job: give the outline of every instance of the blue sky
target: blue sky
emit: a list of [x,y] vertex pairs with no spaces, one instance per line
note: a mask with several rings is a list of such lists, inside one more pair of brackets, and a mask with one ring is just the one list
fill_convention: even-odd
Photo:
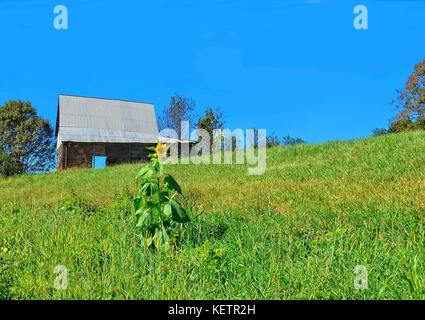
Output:
[[[0,103],[13,99],[31,101],[41,115],[55,123],[58,93],[151,102],[159,113],[174,91],[195,99],[200,113],[207,107],[218,107],[224,112],[227,128],[264,128],[281,136],[289,134],[312,143],[337,139],[350,139],[368,136],[375,127],[386,127],[396,111],[389,103],[395,96],[395,90],[403,86],[414,65],[425,58],[425,1],[337,1],[299,0],[279,1],[267,0],[249,1],[168,0],[158,1],[103,0],[43,1],[0,0]],[[354,30],[354,7],[359,4],[367,5],[369,18],[369,30]],[[68,7],[69,30],[55,30],[53,8],[60,3]]]

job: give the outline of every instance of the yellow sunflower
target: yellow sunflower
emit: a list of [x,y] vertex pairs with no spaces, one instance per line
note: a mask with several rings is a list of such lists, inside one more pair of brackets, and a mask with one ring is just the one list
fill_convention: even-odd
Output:
[[160,158],[164,157],[165,155],[166,157],[167,149],[168,149],[166,145],[161,143],[158,143],[156,147],[155,148],[155,152],[158,156]]

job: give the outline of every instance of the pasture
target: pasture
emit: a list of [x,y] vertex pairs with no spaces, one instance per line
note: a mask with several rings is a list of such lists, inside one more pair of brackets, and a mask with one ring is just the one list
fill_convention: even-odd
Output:
[[[173,237],[174,246],[168,251],[143,249],[135,232],[133,198],[140,184],[134,179],[141,164],[123,165],[94,170],[88,169],[19,176],[0,180],[0,298],[9,299],[425,299],[425,132],[411,132],[354,140],[267,149],[267,168],[264,175],[248,177],[246,165],[168,165],[167,169],[183,187],[184,203],[190,210],[192,221],[176,231]],[[54,289],[55,271],[57,265],[66,266],[68,274],[67,290]],[[359,290],[354,287],[356,265],[366,266],[368,274],[367,290]]]

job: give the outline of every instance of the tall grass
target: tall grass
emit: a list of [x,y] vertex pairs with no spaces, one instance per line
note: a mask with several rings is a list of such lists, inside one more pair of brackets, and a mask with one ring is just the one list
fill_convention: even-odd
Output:
[[[425,299],[425,209],[425,133],[414,132],[349,141],[268,149],[266,174],[259,176],[246,176],[246,165],[178,165],[167,168],[182,185],[194,219],[177,233],[173,240],[177,244],[168,253],[143,249],[136,235],[132,199],[138,187],[134,179],[140,165],[125,165],[95,170],[72,170],[41,175],[27,175],[0,180],[0,247],[5,248],[0,255],[0,298],[27,299],[320,299]],[[368,290],[358,290],[353,286],[355,265],[364,265],[368,271]],[[64,265],[68,270],[68,289],[56,290],[53,285],[56,275],[53,271],[56,265]]]

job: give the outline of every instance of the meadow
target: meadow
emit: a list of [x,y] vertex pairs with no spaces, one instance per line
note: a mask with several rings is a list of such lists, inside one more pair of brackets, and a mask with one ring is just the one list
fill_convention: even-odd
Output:
[[[355,140],[272,148],[267,150],[267,168],[265,174],[258,176],[247,176],[247,165],[168,165],[167,169],[182,186],[185,206],[190,209],[191,221],[180,228],[173,237],[174,244],[169,251],[145,249],[135,231],[133,199],[140,184],[134,179],[142,164],[121,165],[97,170],[83,169],[35,175],[24,175],[0,180],[0,299],[425,299],[425,132],[410,132]],[[54,286],[56,265],[66,266],[68,274],[67,290],[57,290]],[[368,274],[367,289],[355,289],[354,282],[357,276],[353,269],[359,265],[366,267]]]

